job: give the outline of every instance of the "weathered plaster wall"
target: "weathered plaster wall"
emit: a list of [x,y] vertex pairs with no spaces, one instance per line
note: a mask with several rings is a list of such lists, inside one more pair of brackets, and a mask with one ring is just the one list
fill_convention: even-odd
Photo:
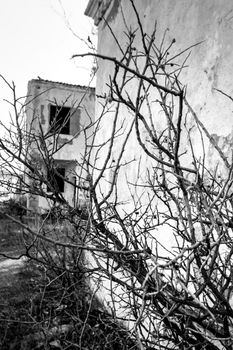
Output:
[[[192,50],[192,54],[188,60],[189,67],[183,77],[189,85],[188,94],[197,96],[198,102],[195,106],[206,103],[206,97],[212,97],[212,104],[215,111],[218,104],[216,100],[217,93],[214,92],[213,88],[224,88],[229,94],[233,93],[233,89],[231,79],[233,68],[230,63],[233,55],[232,49],[233,17],[233,6],[230,0],[221,1],[217,0],[196,1],[188,0],[179,0],[175,1],[171,0],[135,0],[134,2],[138,10],[144,29],[148,34],[152,32],[155,21],[157,21],[157,37],[158,43],[160,42],[165,30],[167,30],[167,42],[176,39],[176,44],[172,51],[178,52],[196,43],[203,41],[204,42]],[[136,18],[129,0],[117,1],[117,6],[114,7],[110,6],[108,12],[104,15],[115,35],[123,47],[125,46],[125,40],[123,32],[126,30],[126,25],[134,30],[138,27]],[[108,55],[115,56],[119,55],[119,50],[106,23],[101,20],[98,30],[98,52]],[[108,79],[110,68],[110,64],[106,62],[99,62],[99,69],[97,73],[97,92],[103,90],[105,83]],[[141,44],[138,36],[137,49]],[[223,103],[218,109],[222,108]]]
[[[82,130],[89,125],[94,118],[95,100],[95,92],[93,88],[89,88],[42,80],[31,80],[28,84],[28,90],[26,114],[27,116],[27,129],[30,133],[38,135],[40,132],[39,124],[42,128],[45,135],[49,131],[50,110],[50,104],[67,107],[71,107],[74,112],[70,120],[70,135],[64,135],[60,134],[58,138],[58,147],[64,145],[53,155],[53,159],[62,167],[66,167],[66,176],[71,180],[79,170],[79,165],[82,161],[85,151],[86,142]],[[33,196],[29,202],[29,207],[36,209],[39,207],[44,209],[49,208],[49,201],[45,198]],[[74,188],[71,184],[65,183],[64,197],[70,204],[74,204]],[[48,150],[54,147],[55,138],[52,136],[46,140]],[[91,127],[87,131],[86,136],[90,137],[93,131]],[[35,144],[32,148],[35,147],[34,152],[39,153]]]
[[[73,138],[75,135],[75,130],[78,134],[79,129],[82,129],[90,123],[90,117],[94,117],[94,105],[95,97],[94,90],[76,86],[72,87],[72,85],[36,80],[29,81],[28,92],[28,101],[32,95],[34,102],[27,107],[27,121],[32,120],[33,115],[35,117],[33,123],[35,124],[34,128],[38,130],[38,122],[40,121],[44,132],[47,132],[49,128],[49,109],[51,104],[55,104],[59,106],[67,106],[77,110],[74,114],[74,118],[71,118],[71,135],[60,135],[58,143],[62,144],[70,141],[70,143],[57,152],[54,159],[65,160],[79,160],[84,149],[85,143],[81,132],[78,138]],[[74,124],[77,123],[78,127]]]
[[[219,89],[233,96],[233,12],[233,2],[228,0],[134,0],[144,29],[148,34],[152,33],[154,23],[157,22],[156,40],[159,45],[166,31],[165,41],[169,44],[174,38],[176,42],[170,51],[170,57],[197,43],[201,43],[191,48],[183,58],[190,52],[187,63],[188,67],[183,70],[180,79],[187,87],[187,99],[200,119],[226,156],[230,159],[233,140],[233,133],[232,102],[214,89]],[[136,16],[129,0],[118,1],[103,1],[99,3],[109,3],[108,11],[103,7],[99,13],[95,9],[93,17],[98,25],[98,53],[107,56],[121,58],[120,51],[112,32],[123,50],[126,46],[126,37],[123,32],[130,28],[135,31],[138,27]],[[108,95],[109,89],[106,84],[109,83],[109,77],[113,72],[113,63],[99,58],[97,76],[96,95]],[[118,187],[118,200],[125,199],[128,190],[126,178],[133,183],[138,171],[137,163],[133,162],[124,169],[124,174],[119,178]],[[139,158],[142,153],[139,146],[134,131],[125,149],[125,160],[130,161]],[[113,116],[115,111],[114,106],[103,121],[102,127],[97,133],[100,143],[108,138],[112,127]],[[156,233],[156,238],[166,246],[173,245],[167,228]],[[215,159],[216,153],[206,140],[206,152],[212,165],[216,165]],[[194,134],[193,141],[197,155],[202,153],[201,139]],[[126,109],[120,110],[121,120],[129,121],[130,117]],[[96,100],[96,117],[100,116],[102,111],[101,100]],[[119,154],[120,138],[117,138],[112,157],[114,161],[114,152]],[[134,45],[140,52],[141,42],[138,32]],[[144,165],[148,165],[145,153],[141,163],[141,173],[143,173]],[[130,96],[134,96],[136,88],[133,84],[128,90]],[[156,109],[154,115],[158,117],[157,127],[161,128],[161,121],[159,113]],[[110,174],[104,186],[104,179],[102,189],[108,190],[108,181],[112,175]],[[185,139],[182,146],[185,147]]]
[[[190,51],[186,67],[180,76],[180,80],[187,86],[187,98],[196,113],[205,126],[221,147],[224,143],[223,150],[227,156],[231,157],[230,153],[233,137],[232,101],[215,90],[220,89],[229,95],[233,95],[233,85],[232,81],[233,67],[231,63],[233,59],[233,6],[232,1],[208,0],[134,0],[137,9],[144,29],[149,35],[152,31],[155,21],[157,22],[156,42],[160,43],[165,32],[166,32],[165,42],[169,43],[175,38],[176,44],[170,49],[170,57],[195,44],[201,43],[190,49],[185,56],[182,56],[182,61]],[[138,28],[137,19],[129,0],[110,1],[108,10],[102,13],[95,14],[95,19],[98,24],[98,53],[120,58],[120,51],[113,37],[112,31],[123,49],[126,47],[126,37],[123,32],[127,31],[127,27],[133,30]],[[113,71],[113,64],[105,60],[99,60],[98,64],[96,94],[100,95],[108,91],[106,84],[109,80],[109,76]],[[111,116],[105,119],[103,128],[99,133],[99,137],[102,141],[106,134],[106,130],[110,130],[112,121]],[[127,157],[133,159],[134,155],[138,153],[136,137],[130,141],[135,146],[127,148]],[[200,139],[194,139],[197,154],[202,152]],[[215,153],[206,142],[207,153],[214,161]],[[134,44],[139,51],[141,44],[140,35],[137,35]],[[100,115],[102,109],[97,99],[96,108],[96,116]],[[127,171],[133,175],[133,168],[129,167]],[[129,93],[134,94],[134,85]],[[161,122],[158,117],[158,127]],[[102,14],[104,19],[100,20]]]

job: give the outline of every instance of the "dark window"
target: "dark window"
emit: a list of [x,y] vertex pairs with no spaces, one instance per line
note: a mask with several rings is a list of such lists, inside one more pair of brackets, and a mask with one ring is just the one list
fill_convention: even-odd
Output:
[[52,171],[48,173],[48,180],[49,184],[47,187],[47,191],[49,192],[56,191],[62,193],[64,192],[64,182],[65,172],[65,168],[57,168]]
[[53,132],[69,135],[70,133],[70,114],[71,108],[69,107],[60,106],[50,105],[50,131]]

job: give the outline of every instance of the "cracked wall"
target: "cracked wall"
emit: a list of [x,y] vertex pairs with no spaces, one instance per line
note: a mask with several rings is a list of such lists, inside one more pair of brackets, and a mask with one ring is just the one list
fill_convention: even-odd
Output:
[[[144,29],[148,34],[152,32],[154,23],[157,22],[156,42],[160,43],[166,30],[166,40],[168,44],[175,37],[176,43],[170,53],[171,55],[179,52],[193,45],[185,68],[180,76],[181,82],[187,86],[187,97],[198,117],[208,130],[210,134],[215,134],[225,138],[225,143],[229,142],[229,135],[233,132],[232,100],[223,95],[219,90],[233,97],[233,84],[232,80],[233,72],[233,30],[233,3],[229,0],[222,2],[218,0],[195,1],[189,0],[135,0],[134,3],[138,11]],[[104,55],[119,58],[120,54],[119,44],[124,51],[126,47],[126,37],[123,33],[130,27],[133,31],[138,27],[137,20],[129,0],[111,2],[107,11],[105,8],[104,20],[100,21],[98,27],[98,52]],[[99,60],[98,64],[96,94],[100,95],[108,90],[105,83],[109,81],[109,76],[113,71],[113,63]],[[210,157],[214,156],[214,152],[206,140],[206,151]],[[139,50],[141,43],[138,35],[134,44]],[[111,118],[104,123],[107,131],[111,126]],[[97,115],[101,114],[101,108],[97,101],[96,108]],[[230,157],[228,149],[225,145],[223,149],[227,157]],[[198,144],[199,140],[196,144],[197,152],[201,153],[201,148]],[[133,157],[133,150],[128,150],[129,156]],[[104,136],[105,131],[99,133],[101,140]],[[118,45],[114,39],[112,33],[116,37]],[[136,150],[136,140],[134,140],[135,146]]]

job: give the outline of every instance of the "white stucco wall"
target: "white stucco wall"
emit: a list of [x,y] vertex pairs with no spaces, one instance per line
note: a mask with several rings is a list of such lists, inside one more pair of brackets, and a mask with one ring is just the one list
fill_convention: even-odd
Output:
[[[214,88],[224,89],[228,94],[233,94],[232,78],[233,68],[231,64],[233,54],[232,47],[233,20],[232,16],[233,8],[232,2],[229,0],[222,1],[218,0],[195,1],[189,0],[166,0],[162,1],[156,0],[135,0],[134,2],[138,10],[144,30],[149,34],[152,32],[154,23],[157,20],[156,42],[160,42],[166,29],[167,33],[166,39],[168,43],[175,37],[176,43],[170,53],[170,55],[178,53],[190,46],[202,41],[204,42],[191,50],[191,54],[187,63],[189,67],[184,71],[182,80],[188,84],[188,96],[191,98],[193,107],[198,111],[203,106],[202,114],[214,132],[215,131],[221,129],[224,135],[228,135],[229,129],[226,122],[231,122],[231,108],[227,109],[226,103],[219,96],[214,90]],[[123,33],[126,30],[125,23],[134,30],[138,27],[136,18],[129,0],[123,1],[112,1],[112,3],[116,3],[115,8],[111,8],[105,15],[106,20],[124,49],[125,44],[125,37]],[[107,55],[119,57],[119,50],[107,25],[101,20],[98,29],[98,52]],[[97,94],[105,89],[105,84],[108,80],[112,65],[105,61],[103,62],[99,61],[99,68],[97,72]],[[224,113],[225,122],[220,118],[213,118],[213,111],[215,115]],[[140,49],[141,43],[138,35],[136,43]],[[124,14],[125,22],[123,19],[122,13]]]
[[[169,51],[170,58],[193,45],[195,45],[177,60],[180,64],[189,55],[184,69],[179,77],[181,81],[186,87],[186,96],[191,106],[230,162],[231,159],[231,151],[233,143],[233,134],[232,101],[215,90],[219,89],[233,97],[233,67],[231,63],[233,59],[233,3],[229,0],[133,0],[137,9],[145,32],[152,34],[154,23],[157,22],[156,43],[160,44],[166,31],[164,45],[169,45],[174,38],[175,43]],[[124,33],[127,29],[136,30],[138,26],[137,19],[133,10],[130,0],[99,1],[109,5],[106,12],[104,7],[97,9],[90,6],[96,2],[89,0],[89,10],[85,13],[94,18],[98,26],[98,53],[107,56],[121,58],[121,54],[113,33],[123,51],[126,47],[126,37]],[[141,160],[142,151],[137,142],[135,131],[134,130],[125,149],[125,160],[133,162],[126,166],[118,178],[117,194],[119,203],[130,198],[128,187],[129,182],[133,183],[138,173],[138,159],[141,161],[140,175],[144,176],[143,172],[149,166],[148,158],[144,153]],[[98,59],[96,94],[108,97],[109,88],[106,86],[109,82],[109,76],[113,74],[114,64],[106,60]],[[108,114],[102,118],[102,123],[97,135],[100,143],[109,138],[112,127],[113,117],[116,110],[114,103]],[[156,239],[169,248],[173,244],[168,227],[164,225],[156,234]],[[209,163],[213,168],[216,164],[216,152],[205,138],[206,154]],[[197,157],[202,154],[201,136],[194,130],[192,137]],[[124,119],[126,131],[131,118],[126,108],[121,108],[119,115],[119,125]],[[153,116],[158,119],[155,123],[159,130],[163,124],[158,107],[154,107]],[[108,177],[101,180],[101,191],[107,193],[111,176],[111,170]],[[122,137],[117,138],[112,151],[112,160],[114,160],[114,154],[119,154]],[[97,98],[96,105],[96,119],[102,114],[102,100]],[[134,45],[139,52],[142,45],[138,29],[133,46]],[[131,97],[135,97],[136,85],[129,84],[128,91]],[[102,156],[99,160],[100,164],[105,159],[106,153],[103,148]],[[185,151],[187,140],[184,136],[181,143]],[[184,164],[190,162],[190,157],[184,157]],[[128,201],[123,208],[127,210]]]
[[[135,0],[134,3],[137,9],[144,31],[150,35],[153,30],[155,22],[157,23],[156,38],[156,43],[160,44],[166,31],[164,46],[169,45],[174,38],[176,41],[169,51],[170,58],[191,46],[197,44],[176,60],[181,63],[189,56],[182,72],[179,77],[181,82],[186,86],[186,95],[189,102],[201,121],[229,159],[231,155],[231,149],[233,142],[233,132],[232,101],[215,90],[220,89],[229,95],[233,95],[233,85],[232,81],[233,67],[231,63],[233,59],[233,3],[229,0],[222,1],[218,0],[176,0]],[[98,25],[98,53],[107,56],[115,57],[119,59],[121,55],[118,45],[112,34],[113,33],[122,49],[125,50],[127,39],[125,33],[129,28],[133,31],[138,28],[137,19],[132,7],[130,0],[102,1],[99,10],[95,2],[90,0],[86,14],[93,17]],[[108,90],[109,77],[113,72],[114,66],[112,62],[98,59],[96,94],[108,96]],[[107,138],[112,127],[114,108],[103,120],[101,127],[98,133],[98,137],[101,143]],[[137,158],[140,153],[135,133],[131,137],[125,153],[127,161]],[[209,157],[209,161],[214,162],[216,153],[206,140],[206,153]],[[197,155],[202,154],[201,139],[196,134],[193,138]],[[129,178],[134,178],[137,167],[133,164],[128,166],[126,172]],[[139,52],[142,44],[138,29],[133,45]],[[97,98],[96,103],[96,118],[101,115],[102,109],[101,100]],[[157,116],[157,125],[160,129],[163,122],[160,116],[159,108],[155,107],[154,111]],[[119,119],[127,122],[131,119],[126,117],[127,111],[122,108]],[[128,92],[133,97],[137,87],[129,84]],[[112,153],[117,153],[120,147],[120,138]],[[123,183],[119,190],[125,196],[125,189]],[[184,137],[182,141],[185,148],[187,141]],[[147,162],[146,155],[143,160]]]

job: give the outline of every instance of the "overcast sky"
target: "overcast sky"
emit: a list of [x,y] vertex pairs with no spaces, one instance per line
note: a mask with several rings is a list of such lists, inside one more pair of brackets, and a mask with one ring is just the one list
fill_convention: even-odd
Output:
[[[14,80],[17,90],[17,95],[21,96],[26,94],[28,80],[39,77],[45,79],[83,85],[88,85],[90,78],[90,70],[92,66],[92,61],[82,60],[75,61],[70,59],[73,54],[89,50],[69,29],[66,22],[68,20],[72,29],[77,36],[86,40],[90,36],[93,41],[92,32],[94,28],[92,20],[83,14],[89,0],[0,0],[1,7],[0,16],[0,43],[1,47],[0,60],[0,74],[10,81]],[[9,93],[1,80],[0,82],[0,106],[1,120],[5,119],[6,107],[3,106],[3,98],[9,98]]]

